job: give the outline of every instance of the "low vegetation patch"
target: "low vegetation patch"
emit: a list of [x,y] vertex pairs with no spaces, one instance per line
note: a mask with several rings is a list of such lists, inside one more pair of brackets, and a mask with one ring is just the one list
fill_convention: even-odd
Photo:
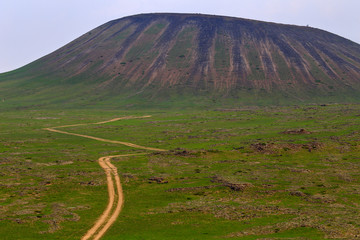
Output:
[[165,149],[169,151],[114,158],[110,161],[117,167],[124,191],[125,203],[119,218],[105,235],[103,239],[357,239],[360,235],[360,190],[359,105],[329,105],[277,108],[249,108],[220,111],[189,111],[165,112],[154,110],[147,112],[98,111],[86,110],[26,110],[2,113],[0,148],[0,182],[1,186],[0,209],[0,235],[2,239],[80,239],[105,209],[108,200],[106,176],[96,161],[101,156],[144,153],[130,147],[44,131],[43,128],[84,123],[99,122],[118,117],[129,116],[152,115],[151,119],[125,119],[98,125],[82,125],[66,127],[66,131],[100,138],[134,143],[139,145]]

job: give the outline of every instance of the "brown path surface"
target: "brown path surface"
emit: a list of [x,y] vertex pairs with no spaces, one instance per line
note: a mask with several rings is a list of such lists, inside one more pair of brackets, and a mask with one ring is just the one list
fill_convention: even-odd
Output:
[[77,136],[91,139],[99,141],[112,143],[119,144],[135,148],[147,150],[158,151],[164,151],[166,150],[155,148],[142,146],[127,142],[123,142],[114,140],[105,139],[91,136],[80,134],[67,132],[59,130],[52,128],[45,128],[45,130],[64,134]]
[[[101,216],[97,220],[94,225],[82,238],[82,240],[90,239],[92,236],[94,240],[95,239],[100,239],[108,229],[116,220],[120,212],[123,205],[124,199],[120,179],[117,173],[117,168],[110,163],[110,158],[132,156],[145,154],[143,153],[139,154],[130,154],[111,156],[102,157],[98,159],[99,164],[104,170],[107,176],[107,180],[109,197],[109,201],[107,206],[105,210]],[[114,188],[113,177],[114,177],[116,185],[116,189]],[[110,214],[115,207],[115,209],[111,215]],[[99,228],[101,230],[98,232]],[[114,197],[117,196],[117,199]]]
[[[84,240],[92,239],[97,240],[101,238],[116,220],[120,213],[123,205],[124,199],[120,179],[117,172],[117,168],[110,162],[111,159],[117,157],[122,157],[146,154],[147,153],[141,153],[137,154],[128,154],[120,155],[99,157],[98,161],[99,165],[103,168],[106,174],[107,180],[109,199],[108,204],[106,208],[102,214],[96,221],[94,225],[81,239]],[[95,123],[81,124],[67,125],[50,128],[45,128],[45,130],[58,133],[82,137],[104,142],[108,142],[112,143],[125,145],[130,147],[147,150],[158,151],[165,151],[167,150],[142,146],[131,143],[111,140],[85,135],[67,132],[55,129],[56,128],[60,128],[78,126],[92,124],[102,124],[106,123],[120,120],[124,119],[145,118],[151,116],[147,116],[137,117],[128,116],[126,117],[117,118],[106,121]],[[114,184],[114,179],[115,181],[115,187]]]

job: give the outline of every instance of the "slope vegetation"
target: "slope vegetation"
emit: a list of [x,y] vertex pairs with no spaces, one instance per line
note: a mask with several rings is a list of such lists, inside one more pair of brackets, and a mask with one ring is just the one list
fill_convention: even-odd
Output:
[[36,101],[40,104],[56,103],[77,104],[113,104],[117,105],[140,104],[144,100],[158,103],[167,100],[194,102],[194,96],[204,101],[197,101],[200,105],[218,102],[263,104],[261,103],[328,102],[358,102],[360,98],[360,45],[338,36],[315,28],[279,24],[236,18],[195,14],[142,14],[111,21],[87,33],[56,51],[18,70],[0,75],[1,96],[6,100],[13,100],[15,104]]

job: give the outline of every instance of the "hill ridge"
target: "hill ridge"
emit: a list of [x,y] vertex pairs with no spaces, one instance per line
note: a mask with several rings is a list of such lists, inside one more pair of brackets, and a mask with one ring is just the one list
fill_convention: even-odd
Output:
[[22,71],[27,73],[24,77],[25,86],[30,82],[38,84],[42,91],[49,92],[45,88],[51,82],[51,87],[58,88],[65,85],[75,86],[85,84],[88,92],[92,92],[102,96],[118,94],[126,98],[137,95],[145,99],[166,99],[174,96],[202,95],[212,98],[231,98],[242,103],[245,97],[254,96],[253,103],[273,98],[283,102],[314,101],[318,98],[327,101],[358,101],[360,89],[360,45],[334,34],[311,27],[272,23],[261,21],[215,15],[156,13],[130,16],[110,21],[92,30],[52,53],[10,74],[0,75],[8,79],[19,79]]

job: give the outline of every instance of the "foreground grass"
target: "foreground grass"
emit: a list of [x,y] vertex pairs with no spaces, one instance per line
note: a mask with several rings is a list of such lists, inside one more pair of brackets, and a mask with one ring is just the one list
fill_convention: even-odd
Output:
[[359,161],[360,155],[359,141],[360,105],[317,106],[276,108],[254,108],[193,112],[189,111],[165,112],[156,111],[134,112],[83,110],[79,111],[28,110],[1,113],[0,174],[1,184],[0,213],[0,235],[2,239],[79,239],[90,227],[107,205],[107,190],[105,176],[96,161],[100,156],[142,152],[136,149],[77,137],[46,132],[42,128],[69,124],[98,122],[122,116],[151,114],[153,118],[125,120],[99,125],[90,125],[65,128],[69,131],[108,139],[132,142],[141,145],[168,149],[168,152],[121,158],[112,160],[120,172],[125,196],[125,206],[118,220],[103,239],[252,239],[287,239],[291,238],[306,239],[356,238],[360,233],[359,195],[360,191]]

